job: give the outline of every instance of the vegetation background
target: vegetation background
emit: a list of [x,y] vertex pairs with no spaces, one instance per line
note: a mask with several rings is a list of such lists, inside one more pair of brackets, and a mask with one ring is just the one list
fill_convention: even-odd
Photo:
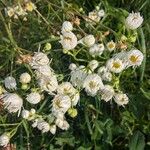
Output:
[[[58,31],[60,31],[63,21],[72,19],[72,17],[77,16],[82,19],[82,15],[87,14],[98,6],[103,9],[109,14],[105,22],[108,26],[118,32],[120,27],[116,24],[121,20],[122,13],[135,11],[136,12],[140,11],[144,18],[144,22],[142,26],[138,31],[137,41],[135,46],[143,51],[145,58],[141,68],[133,71],[128,71],[121,77],[127,79],[121,81],[121,85],[129,94],[130,101],[129,105],[124,108],[120,108],[115,105],[112,105],[98,102],[93,98],[82,96],[81,97],[80,105],[78,107],[78,116],[73,119],[68,117],[71,128],[66,132],[58,131],[56,135],[46,134],[41,134],[37,129],[33,129],[30,124],[26,123],[18,128],[17,132],[11,140],[18,150],[68,150],[128,150],[126,149],[135,150],[150,150],[150,39],[150,0],[37,0],[33,1],[37,7],[38,11],[28,14],[28,20],[24,21],[20,19],[16,20],[11,20],[5,16],[4,9],[7,7],[19,2],[19,0],[0,0],[0,84],[2,84],[3,79],[11,73],[17,78],[19,74],[29,69],[27,65],[18,65],[15,63],[18,57],[22,54],[31,54],[38,49],[40,44],[42,50],[47,42],[52,43],[52,50],[48,52],[47,51],[49,58],[52,58],[52,66],[62,78],[67,79],[69,75],[68,65],[74,61],[71,57],[63,54],[60,44],[57,42],[59,38]],[[18,119],[5,113],[5,112],[1,107],[0,112],[0,134],[4,132],[8,128],[7,123],[13,123]],[[46,113],[49,109],[49,107],[43,107],[48,105],[48,101],[51,97],[49,97],[41,106],[37,106],[38,111]],[[85,29],[81,20],[81,28]],[[95,28],[94,32],[98,32]]]

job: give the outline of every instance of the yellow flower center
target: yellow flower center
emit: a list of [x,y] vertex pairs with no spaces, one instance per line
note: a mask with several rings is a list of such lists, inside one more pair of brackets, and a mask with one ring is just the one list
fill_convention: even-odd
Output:
[[114,43],[111,43],[107,46],[111,49],[114,48]]
[[121,63],[115,62],[113,63],[113,67],[117,69],[120,68],[121,65],[119,64]]
[[64,40],[71,41],[71,38],[69,37],[64,37]]
[[96,83],[92,81],[89,82],[89,87],[92,89],[96,87]]
[[130,61],[134,63],[136,63],[138,61],[138,57],[140,56],[136,56],[133,55],[130,57]]
[[61,103],[60,99],[58,99],[55,101],[55,105],[59,108],[61,108]]

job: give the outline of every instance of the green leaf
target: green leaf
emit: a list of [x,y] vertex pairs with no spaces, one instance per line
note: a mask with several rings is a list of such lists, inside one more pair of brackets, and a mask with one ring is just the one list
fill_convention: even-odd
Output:
[[140,89],[141,91],[146,98],[150,100],[150,92],[145,92],[141,87]]
[[129,150],[144,150],[145,144],[145,138],[143,134],[139,131],[136,131],[131,138],[129,144]]

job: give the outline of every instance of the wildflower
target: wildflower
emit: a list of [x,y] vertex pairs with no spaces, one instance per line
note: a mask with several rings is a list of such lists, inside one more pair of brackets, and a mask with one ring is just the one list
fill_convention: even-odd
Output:
[[31,2],[27,2],[25,5],[25,8],[26,10],[31,12],[36,9],[36,8],[35,4]]
[[5,87],[8,89],[13,90],[17,88],[16,86],[17,84],[15,78],[14,78],[11,76],[7,77],[6,77],[4,81]]
[[18,116],[20,113],[22,105],[23,107],[23,102],[22,98],[17,95],[18,94],[12,93],[4,93],[6,94],[2,95],[2,97],[1,97],[5,108],[10,112],[8,113],[14,113],[18,111],[19,111]]
[[16,5],[18,6],[14,7],[15,15],[17,15],[13,17],[16,19],[18,19],[18,16],[23,16],[27,15],[27,13],[20,5]]
[[123,106],[127,104],[128,104],[129,100],[126,94],[120,93],[116,93],[114,96],[114,100],[119,106]]
[[107,43],[107,47],[110,52],[112,52],[116,47],[116,43],[112,41],[111,41]]
[[29,64],[30,64],[33,69],[36,69],[40,66],[44,66],[49,64],[49,59],[46,54],[45,54],[41,52],[39,52],[35,53],[35,54],[32,58],[32,59]]
[[43,132],[41,133],[45,133],[49,131],[50,130],[50,126],[46,121],[42,120],[38,120],[37,124],[37,128]]
[[98,16],[100,17],[104,17],[105,13],[106,12],[102,9],[98,11]]
[[52,112],[54,112],[54,114],[57,114],[57,112],[60,113],[58,112],[62,113],[66,113],[66,112],[71,106],[71,101],[69,96],[65,95],[56,95],[52,101]]
[[110,82],[112,79],[112,74],[108,71],[106,72],[101,76],[102,80]]
[[115,93],[113,87],[109,85],[105,85],[104,87],[100,89],[101,99],[102,99],[107,102],[111,100]]
[[109,60],[108,61],[106,65],[106,66],[108,69],[109,70],[112,72],[117,73],[118,73],[122,72],[124,68],[124,64],[123,64],[122,60],[118,59],[119,58],[113,59],[113,58]]
[[27,95],[26,99],[29,103],[33,104],[36,104],[40,102],[41,100],[41,95],[37,92],[31,92],[31,93]]
[[57,118],[55,122],[55,123],[60,129],[64,130],[68,130],[69,126],[68,122],[66,120],[59,118]]
[[7,9],[6,7],[6,12],[9,17],[12,17],[15,13],[14,9],[12,7],[8,7]]
[[31,77],[29,73],[25,72],[26,73],[22,73],[20,77],[20,81],[23,85],[24,84],[30,83],[31,79]]
[[74,33],[70,32],[64,32],[63,35],[60,36],[61,40],[60,42],[62,45],[63,49],[67,50],[71,50],[75,48],[77,44],[77,38]]
[[89,62],[88,67],[93,71],[97,68],[99,64],[97,60],[93,60]]
[[84,89],[85,87],[85,91],[86,91],[88,95],[95,96],[96,95],[98,90],[104,86],[100,77],[101,76],[99,76],[96,74],[91,74],[89,75],[88,75],[84,81],[83,86]]
[[49,65],[45,65],[43,66],[39,66],[36,70],[35,72],[38,79],[39,78],[44,76],[48,76],[47,77],[52,75],[52,70],[50,66]]
[[131,49],[128,53],[127,51],[128,66],[140,66],[142,62],[144,57],[142,52],[138,50],[134,49],[132,51]]
[[0,146],[6,147],[8,144],[10,139],[8,135],[5,133],[1,135],[0,138]]
[[104,66],[103,66],[99,68],[97,72],[99,73],[97,74],[101,76],[108,71],[108,69]]
[[77,68],[76,64],[72,63],[69,65],[69,69],[73,71],[74,70]]
[[23,117],[21,118],[27,119],[28,119],[28,118],[30,114],[30,112],[29,111],[24,109],[25,110],[22,110],[21,116]]
[[90,47],[94,45],[95,41],[95,39],[93,35],[88,35],[86,36],[77,42],[80,43],[88,47]]
[[69,32],[73,30],[73,26],[72,26],[71,22],[67,21],[65,21],[62,26],[62,30],[61,28],[62,33],[67,32]]
[[138,13],[131,12],[133,13],[129,13],[129,16],[126,18],[125,23],[126,27],[132,30],[137,29],[140,25],[141,27],[141,25],[143,22],[143,18],[138,11]]
[[99,56],[103,53],[104,49],[104,45],[102,43],[100,44],[95,44],[91,47],[90,47],[89,51],[90,55],[95,56],[93,57],[98,56]]
[[50,132],[54,135],[56,132],[56,125],[54,124],[55,125],[50,125]]

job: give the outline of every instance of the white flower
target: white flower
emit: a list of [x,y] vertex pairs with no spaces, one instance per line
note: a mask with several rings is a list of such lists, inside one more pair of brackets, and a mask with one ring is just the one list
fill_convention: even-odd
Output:
[[46,91],[50,94],[52,94],[52,92],[53,92],[57,89],[58,85],[58,83],[57,79],[55,75],[50,75],[52,76],[43,76],[40,78],[38,80],[39,87],[40,87],[42,91]]
[[106,66],[108,69],[109,70],[112,72],[117,73],[118,73],[122,72],[124,68],[124,64],[123,64],[122,60],[115,58],[117,59],[112,59],[114,58],[110,59],[109,59],[106,65]]
[[27,13],[21,6],[17,5],[18,6],[14,7],[15,14],[19,16],[23,16],[27,15]]
[[98,71],[98,75],[102,76],[102,75],[108,71],[108,69],[104,66],[103,66],[99,68]]
[[15,13],[13,8],[11,7],[7,7],[6,12],[9,17],[12,17]]
[[100,43],[102,44],[95,44],[91,47],[90,47],[89,51],[90,55],[95,56],[100,56],[103,52],[105,48],[104,49],[104,44]]
[[46,54],[45,54],[41,52],[39,52],[35,53],[35,54],[32,58],[32,59],[29,64],[30,64],[33,69],[36,69],[40,66],[44,66],[49,64],[49,59]]
[[15,78],[14,78],[10,76],[8,77],[6,77],[4,81],[5,86],[6,88],[11,90],[12,89],[13,90],[17,88],[16,86],[17,84]]
[[73,86],[74,85],[76,87],[81,88],[83,85],[84,80],[87,76],[88,75],[87,72],[84,71],[84,68],[77,68],[77,69],[72,71],[71,74],[71,79],[70,80]]
[[50,130],[50,126],[46,121],[42,120],[38,120],[37,124],[37,128],[42,131],[42,133],[48,132]]
[[68,122],[67,121],[63,119],[57,118],[55,122],[56,125],[63,130],[68,130],[69,126]]
[[89,22],[90,22],[94,24],[96,23],[94,22],[98,23],[100,21],[101,17],[99,15],[98,11],[94,10],[95,11],[89,12],[88,17],[86,20]]
[[80,43],[88,47],[92,47],[90,46],[94,45],[95,41],[95,39],[93,35],[88,35],[86,36],[77,42]]
[[33,129],[34,128],[37,127],[38,123],[38,119],[35,119],[32,124]]
[[37,92],[31,92],[31,93],[27,95],[26,99],[29,103],[33,104],[36,104],[40,102],[41,100],[41,95]]
[[70,99],[71,97],[72,106],[76,106],[80,98],[80,95],[78,91],[76,89],[73,95],[71,95]]
[[56,125],[50,125],[50,132],[54,135],[56,132]]
[[114,96],[114,100],[119,106],[123,106],[127,104],[128,104],[129,100],[126,94],[120,93],[116,93]]
[[25,110],[22,110],[21,116],[23,117],[21,118],[27,119],[28,119],[28,118],[30,114],[30,112],[29,111],[24,109]]
[[88,67],[93,71],[97,68],[99,64],[97,60],[93,60],[89,62]]
[[83,86],[84,89],[85,87],[85,91],[86,91],[88,95],[95,96],[96,95],[98,90],[101,88],[103,88],[103,86],[104,86],[102,82],[101,77],[96,74],[91,74],[89,75],[88,75],[84,81]]
[[128,53],[127,51],[128,66],[140,66],[142,62],[144,57],[142,52],[138,50],[134,49],[132,51],[131,49]]
[[126,27],[132,30],[137,29],[140,25],[141,27],[141,25],[143,22],[143,18],[138,11],[138,13],[131,12],[133,13],[129,13],[129,16],[126,18],[125,23]]
[[23,72],[20,76],[20,81],[23,85],[24,84],[30,83],[31,79],[31,77],[29,73],[25,72],[24,74]]
[[100,17],[104,17],[105,13],[103,9],[102,9],[98,11],[98,16]]
[[61,28],[62,33],[67,32],[69,32],[73,30],[73,27],[71,22],[67,21],[65,21],[62,26],[62,30]]
[[112,79],[112,74],[111,73],[107,71],[108,72],[106,72],[101,76],[102,80],[110,82]]
[[52,70],[50,66],[49,65],[45,65],[43,66],[39,66],[36,70],[35,72],[38,79],[39,78],[43,76],[43,75],[46,76],[51,76],[52,74]]
[[66,113],[66,112],[71,106],[71,101],[69,96],[65,95],[56,95],[52,101],[52,112],[54,112],[54,114],[57,114],[57,112],[60,113],[58,112],[62,113]]
[[8,135],[4,133],[4,135],[3,133],[0,137],[0,146],[6,147],[8,144],[10,139]]
[[116,47],[116,46],[115,42],[111,41],[107,43],[107,47],[110,52],[112,52]]
[[77,44],[77,38],[74,33],[70,32],[64,32],[63,35],[60,36],[61,40],[60,42],[62,45],[63,49],[67,50],[71,50],[75,48]]
[[69,69],[73,71],[74,70],[77,68],[76,64],[72,63],[69,65]]
[[111,100],[113,97],[115,93],[113,87],[109,85],[105,85],[101,90],[100,88],[101,99],[102,99],[107,102]]
[[22,98],[17,95],[18,94],[12,93],[5,93],[5,94],[1,96],[3,97],[1,97],[5,108],[10,112],[8,113],[14,113],[18,111],[18,116],[20,113],[22,105],[23,107],[23,102]]

